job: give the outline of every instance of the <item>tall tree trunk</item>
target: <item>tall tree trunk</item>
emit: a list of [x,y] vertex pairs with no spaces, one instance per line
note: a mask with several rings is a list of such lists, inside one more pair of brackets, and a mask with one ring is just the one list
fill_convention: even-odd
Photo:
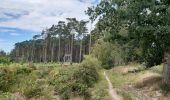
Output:
[[61,51],[60,53],[61,49],[61,42],[60,37],[59,35],[59,39],[58,50],[58,62],[60,62],[60,55]]
[[34,58],[34,53],[35,45],[35,41],[33,39],[33,44],[31,52],[31,61],[32,63],[35,59]]
[[52,45],[51,58],[51,62],[55,61],[54,60],[54,43],[53,41]]
[[47,41],[45,39],[45,43],[44,52],[44,61],[46,64],[47,60]]
[[91,23],[90,30],[90,34],[89,47],[89,56],[91,52],[91,50],[92,38],[91,34],[92,26],[92,21]]
[[83,46],[82,42],[83,44],[83,39],[81,39],[80,47],[80,51],[79,60],[79,64],[81,62],[82,58],[82,44]]
[[73,61],[73,44],[74,38],[74,34],[72,35],[71,48],[71,65]]
[[167,53],[165,55],[165,59],[163,71],[163,76],[162,80],[163,84],[167,84],[165,85],[169,86],[169,87],[166,88],[170,88],[170,52],[170,48]]

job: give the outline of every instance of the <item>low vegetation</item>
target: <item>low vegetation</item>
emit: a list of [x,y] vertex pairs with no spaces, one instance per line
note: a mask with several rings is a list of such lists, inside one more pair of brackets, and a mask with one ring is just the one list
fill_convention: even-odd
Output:
[[[44,67],[38,66],[31,64],[12,64],[8,66],[2,66],[1,64],[0,71],[0,89],[2,93],[1,94],[2,98],[3,98],[6,100],[10,100],[12,98],[12,94],[18,93],[22,94],[25,98],[38,98],[42,97],[45,99],[43,100],[48,100],[52,97],[51,94],[53,90],[52,88],[53,87],[48,84],[48,79],[50,71],[54,70],[54,67]],[[10,98],[10,99],[6,99],[8,98]]]
[[55,86],[55,90],[61,97],[64,100],[68,99],[73,96],[81,96],[85,98],[85,99],[89,99],[87,98],[91,96],[90,95],[88,91],[90,87],[91,87],[98,81],[99,75],[98,77],[97,67],[99,67],[98,64],[98,62],[93,62],[97,60],[89,57],[88,56],[88,60],[87,57],[81,64],[77,65],[73,65],[65,68],[59,69],[59,73],[52,77],[51,84]]
[[11,95],[18,93],[22,94],[25,98],[33,98],[37,99],[40,98],[44,100],[51,100],[55,95],[59,95],[61,99],[65,100],[73,98],[78,96],[88,100],[91,96],[91,92],[89,90],[94,87],[95,83],[96,85],[99,79],[99,75],[98,71],[100,68],[100,64],[97,59],[87,56],[83,62],[79,64],[74,64],[66,67],[59,64],[30,64],[12,64],[8,66],[2,66],[1,64],[0,71],[0,89],[2,92],[1,96],[4,98],[8,98],[12,97]]
[[91,99],[94,100],[109,100],[108,88],[108,84],[103,74],[104,70],[100,70],[99,73],[99,78],[98,82],[94,84],[94,87],[90,88],[91,94]]

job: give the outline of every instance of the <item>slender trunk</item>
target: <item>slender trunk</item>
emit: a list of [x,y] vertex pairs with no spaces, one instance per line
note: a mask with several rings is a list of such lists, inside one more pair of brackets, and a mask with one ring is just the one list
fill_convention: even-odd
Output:
[[58,50],[58,62],[60,62],[60,52],[61,48],[60,45],[61,47],[60,41],[61,43],[60,37],[59,35],[59,39]]
[[27,54],[26,55],[26,61],[29,62],[30,52],[29,53],[30,50],[28,46],[26,49]]
[[80,48],[80,52],[79,59],[79,64],[81,62],[82,58],[82,47],[83,43],[82,45],[83,41],[81,38]]
[[54,60],[54,43],[52,43],[52,47],[51,56],[51,62],[55,61]]
[[45,39],[45,43],[44,52],[44,62],[47,62],[47,41]]
[[74,34],[72,35],[71,48],[71,65],[73,61],[73,44],[74,38]]
[[92,39],[90,38],[92,38],[91,34],[92,26],[92,21],[91,23],[90,30],[90,34],[89,47],[89,56],[91,52],[91,45]]
[[33,62],[34,58],[34,51],[35,47],[34,44],[35,46],[35,41],[33,39],[33,44],[31,54],[31,62]]

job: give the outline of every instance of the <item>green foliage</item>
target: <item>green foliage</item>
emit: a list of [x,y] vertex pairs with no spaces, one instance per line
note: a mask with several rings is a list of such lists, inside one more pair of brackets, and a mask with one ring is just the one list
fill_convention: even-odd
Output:
[[91,96],[91,99],[94,100],[109,100],[108,88],[108,84],[106,80],[104,75],[103,74],[103,70],[100,70],[99,73],[99,79],[97,83],[93,85],[95,86],[92,88],[90,88],[91,94],[90,92]]
[[151,69],[150,67],[150,70],[156,73],[161,74],[163,73],[163,64],[155,66],[154,65]]
[[23,68],[19,68],[16,70],[16,74],[19,75],[19,74],[22,75],[31,73],[32,70],[30,68],[26,67],[21,67]]
[[28,97],[29,98],[41,96],[43,95],[43,91],[42,93],[43,89],[43,87],[39,84],[36,82],[32,80],[28,80],[30,81],[25,81],[25,86],[24,84],[22,89],[24,90],[22,90],[24,95]]
[[7,92],[5,93],[1,93],[0,96],[1,100],[10,100],[11,94]]
[[4,56],[0,56],[0,64],[5,64],[9,65],[10,61],[10,59],[8,57]]
[[104,36],[103,38],[113,43],[117,43],[121,46],[125,46],[126,47],[122,50],[126,50],[124,55],[126,59],[125,59],[127,62],[134,61],[144,62],[148,68],[149,67],[161,64],[164,56],[164,54],[167,48],[170,44],[170,32],[169,28],[170,24],[169,14],[170,16],[169,9],[169,4],[170,3],[164,2],[168,0],[139,0],[134,2],[134,0],[102,0],[97,6],[89,8],[87,11],[87,13],[92,21],[97,20],[95,19],[99,18],[99,20],[96,26],[98,26],[94,29],[99,31],[97,32],[100,32],[95,34],[101,34]]
[[130,94],[131,93],[129,93],[125,91],[119,91],[118,94],[122,95],[123,99],[124,100],[133,100]]
[[90,59],[88,65],[86,60],[81,64],[76,66],[72,66],[65,68],[60,69],[58,74],[53,77],[51,81],[52,84],[56,87],[56,91],[61,95],[62,99],[67,99],[71,97],[73,95],[78,95],[86,97],[84,98],[89,97],[86,95],[89,95],[88,90],[89,87],[92,87],[95,82],[97,82],[98,78],[98,74],[96,68],[96,64],[92,61]]
[[99,69],[101,68],[101,64],[98,59],[97,59],[94,57],[87,55],[89,56],[84,56],[84,59],[82,63],[81,64],[81,65],[90,67],[94,68]]
[[[18,92],[22,94],[28,98],[37,98],[43,96],[46,100],[50,100],[51,98],[51,91],[53,91],[51,87],[49,85],[47,81],[48,75],[47,73],[53,69],[47,67],[43,68],[39,67],[37,68],[36,66],[32,67],[29,64],[29,66],[26,65],[28,64],[19,65],[21,64],[11,64],[11,65],[3,67],[4,66],[0,67],[0,90],[3,92],[2,98],[7,98],[4,94],[7,92],[12,93],[16,93]],[[22,66],[26,66],[28,67],[24,67]]]
[[122,52],[120,48],[117,48],[117,46],[112,44],[113,43],[105,42],[102,40],[98,41],[94,46],[92,51],[92,55],[98,59],[101,63],[102,67],[108,69],[112,68],[114,65],[118,65],[123,63],[123,59],[121,53],[122,55]]
[[9,91],[12,85],[16,83],[16,77],[15,72],[12,71],[7,68],[2,67],[1,69],[0,67],[0,90],[4,92],[5,92]]

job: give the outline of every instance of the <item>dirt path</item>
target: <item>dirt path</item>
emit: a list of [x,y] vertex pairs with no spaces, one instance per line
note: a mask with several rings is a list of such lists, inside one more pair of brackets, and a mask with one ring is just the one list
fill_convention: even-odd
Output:
[[108,89],[109,95],[111,100],[123,100],[123,98],[117,94],[113,87],[111,82],[109,78],[108,77],[104,71],[104,75],[108,83],[109,91]]

